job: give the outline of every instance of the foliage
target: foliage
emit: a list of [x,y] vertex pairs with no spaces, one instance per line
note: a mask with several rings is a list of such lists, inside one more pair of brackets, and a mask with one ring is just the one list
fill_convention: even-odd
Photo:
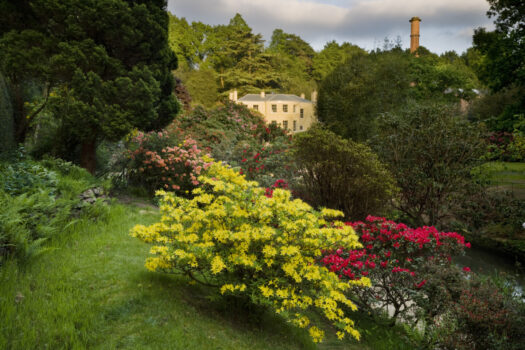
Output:
[[510,133],[506,132],[494,132],[489,134],[488,139],[488,151],[484,158],[487,160],[510,161],[519,162],[524,160],[525,154],[525,138],[521,132]]
[[216,81],[217,79],[216,73],[210,69],[202,69],[185,73],[185,84],[192,99],[194,104],[201,104],[206,107],[211,107],[218,101],[218,85]]
[[366,52],[357,46],[346,42],[340,45],[335,41],[331,41],[326,43],[322,50],[313,58],[313,78],[319,83],[321,82],[340,65],[355,55],[363,54]]
[[401,190],[400,200],[395,203],[396,208],[406,216],[410,223],[418,226],[441,223],[452,215],[456,206],[464,200],[463,195],[472,180],[471,171],[478,163],[484,149],[480,136],[480,129],[457,115],[457,111],[451,106],[431,104],[410,106],[398,114],[388,113],[379,118],[378,123],[380,132],[373,142],[382,159],[389,164],[391,170],[394,175]]
[[417,57],[394,46],[391,50],[375,51],[369,54],[361,53],[354,54],[324,79],[320,87],[317,111],[319,120],[324,123],[333,131],[344,137],[360,142],[367,140],[376,134],[375,120],[383,113],[395,113],[409,103],[421,101],[439,101],[458,102],[462,99],[470,100],[474,95],[473,89],[478,87],[479,83],[476,76],[457,54],[451,53],[440,57],[421,47]]
[[162,188],[182,194],[186,194],[199,185],[198,177],[209,165],[203,158],[204,154],[198,146],[196,141],[189,137],[185,137],[172,128],[164,131],[146,133],[140,132],[133,137],[126,152],[127,163],[125,172],[131,184],[143,186],[152,192]]
[[227,104],[208,110],[198,107],[189,113],[183,115],[175,121],[171,127],[176,128],[180,133],[196,139],[201,148],[211,153],[214,159],[224,161],[235,167],[239,167],[241,172],[245,174],[249,180],[255,180],[264,186],[270,186],[276,179],[283,178],[292,181],[294,166],[288,150],[290,146],[290,138],[283,129],[279,128],[276,124],[266,125],[262,117],[243,105],[232,103]]
[[525,44],[523,40],[525,36],[525,22],[524,18],[525,6],[520,0],[489,0],[490,8],[487,14],[490,17],[494,17],[495,30],[490,32],[483,28],[478,28],[473,37],[474,47],[484,56],[480,71],[480,77],[494,92],[513,85],[522,86],[525,84],[525,70],[522,63],[525,59]]
[[[397,319],[416,324],[422,318],[432,319],[443,311],[443,305],[439,305],[439,294],[434,295],[432,288],[426,285],[437,270],[450,268],[451,264],[450,255],[461,253],[464,247],[470,248],[470,243],[464,242],[464,237],[454,232],[440,232],[434,227],[423,227],[412,229],[401,223],[396,223],[383,218],[368,216],[365,222],[360,221],[346,224],[352,226],[359,236],[364,249],[348,249],[343,247],[326,253],[321,262],[345,281],[358,279],[364,276],[371,278],[373,288],[354,291],[362,304],[379,314],[388,310],[392,325]],[[432,303],[432,308],[427,307]]]
[[[173,95],[173,78],[170,70],[176,67],[176,58],[168,47],[167,34],[168,17],[165,12],[166,1],[137,1],[109,0],[69,1],[66,7],[55,0],[28,2],[22,7],[10,7],[9,15],[2,17],[0,44],[0,68],[10,84],[13,95],[17,141],[22,143],[32,123],[38,123],[37,117],[46,107],[59,122],[59,132],[54,142],[64,142],[71,138],[75,146],[82,145],[81,164],[93,173],[95,166],[95,145],[103,139],[118,140],[136,127],[151,129],[163,127],[172,120],[179,107]],[[33,84],[38,91],[33,99],[26,91]],[[24,27],[9,21],[21,15]]]
[[457,226],[468,232],[470,232],[477,238],[505,239],[506,240],[520,240],[525,239],[525,231],[523,227],[523,219],[525,216],[525,202],[512,195],[512,193],[495,189],[485,189],[473,186],[472,190],[467,193],[466,200],[457,208],[455,216],[458,221]]
[[48,159],[42,162],[36,162],[19,154],[18,157],[0,163],[0,265],[9,258],[13,258],[20,262],[25,262],[49,249],[42,244],[48,239],[59,235],[66,226],[74,221],[73,217],[80,215],[95,217],[101,216],[104,212],[102,203],[97,202],[92,206],[98,208],[83,208],[80,202],[79,194],[91,185],[94,181],[86,171],[63,161]]
[[19,151],[15,157],[9,159],[9,161],[0,163],[0,189],[10,196],[17,196],[23,194],[37,193],[43,191],[49,191],[49,195],[55,195],[58,181],[56,173],[47,169],[42,165],[27,158]]
[[382,212],[396,191],[393,177],[368,146],[344,139],[333,133],[317,125],[305,132],[295,135],[293,147],[293,157],[296,163],[304,188],[300,191],[313,205],[335,208],[344,212],[347,217],[358,218],[365,216],[370,212],[377,214]]
[[525,319],[525,304],[519,295],[515,295],[512,282],[508,280],[503,281],[507,286],[501,285],[498,280],[483,278],[473,275],[469,279],[460,284],[459,294],[450,304],[448,311],[443,316],[441,322],[435,324],[429,335],[433,336],[434,345],[447,349],[475,349],[479,348],[496,349],[519,349],[523,346],[524,336],[522,330],[522,323]]
[[355,305],[342,294],[352,285],[368,285],[366,277],[348,284],[339,282],[337,276],[315,263],[323,249],[332,249],[338,246],[359,247],[356,236],[351,228],[338,221],[331,222],[331,218],[342,216],[341,212],[325,209],[318,213],[300,200],[290,200],[290,192],[276,188],[271,199],[264,195],[264,190],[229,168],[215,162],[201,179],[203,186],[193,191],[195,197],[190,200],[175,196],[170,193],[160,192],[163,216],[160,222],[148,227],[140,225],[135,227],[131,234],[146,242],[154,243],[150,253],[157,255],[147,260],[146,267],[152,271],[180,272],[202,283],[215,286],[224,295],[243,295],[257,305],[267,306],[301,328],[309,327],[309,333],[315,342],[322,341],[324,333],[305,313],[308,309],[316,309],[336,327],[340,338],[346,334],[359,338],[351,320],[344,317],[343,305],[355,309]]
[[525,87],[517,87],[513,86],[508,88],[504,88],[498,91],[483,95],[479,98],[472,101],[468,112],[470,120],[484,122],[489,130],[495,132],[512,132],[516,130],[521,132],[525,132],[525,127],[522,116],[524,112],[523,106],[520,106],[520,102],[525,93]]

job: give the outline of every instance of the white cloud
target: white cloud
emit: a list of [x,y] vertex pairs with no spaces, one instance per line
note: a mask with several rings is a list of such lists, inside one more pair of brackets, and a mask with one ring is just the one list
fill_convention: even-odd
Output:
[[298,35],[317,49],[321,49],[325,42],[332,40],[348,41],[372,50],[375,43],[387,36],[393,38],[399,34],[408,45],[410,25],[408,21],[413,15],[422,18],[421,29],[421,44],[434,51],[441,52],[454,49],[461,52],[471,45],[471,37],[465,34],[477,27],[490,25],[491,21],[485,15],[488,8],[487,0],[442,0],[431,2],[427,0],[411,0],[405,1],[391,0],[220,0],[169,0],[168,9],[179,17],[185,17],[190,21],[199,21],[210,24],[226,24],[236,13],[240,13],[256,33],[262,33],[265,39],[269,40],[274,29],[279,28]]

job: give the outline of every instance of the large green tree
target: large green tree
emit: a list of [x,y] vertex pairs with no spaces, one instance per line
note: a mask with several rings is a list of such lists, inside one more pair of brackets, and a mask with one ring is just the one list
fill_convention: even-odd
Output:
[[475,32],[473,39],[475,48],[481,52],[484,56],[480,74],[483,81],[491,88],[496,91],[511,85],[525,85],[525,45],[525,3],[520,0],[488,0],[490,8],[486,15],[496,18],[494,22],[496,29],[493,31],[488,31],[484,28],[478,28]]
[[[512,131],[521,127],[523,118],[525,114],[525,97],[523,93],[525,86],[525,2],[518,0],[489,0],[490,8],[486,15],[494,17],[495,30],[489,32],[484,28],[478,28],[475,32],[473,39],[475,49],[481,54],[481,59],[477,66],[477,72],[480,78],[491,90],[495,96],[488,96],[483,104],[491,105],[495,108],[489,108],[499,113],[491,116],[485,110],[481,110],[473,118],[486,120],[491,129],[499,131]],[[491,102],[500,103],[505,96],[511,96],[517,90],[518,94],[504,105],[495,105]],[[475,109],[472,114],[476,114]]]
[[404,103],[408,96],[410,87],[409,64],[409,55],[396,51],[385,53],[359,53],[354,55],[328,75],[321,85],[319,95],[317,110],[319,120],[333,131],[344,137],[360,142],[367,140],[374,132],[374,120],[381,113],[393,110],[398,105]]
[[[13,90],[17,140],[22,143],[30,124],[45,106],[59,123],[60,134],[72,141],[72,145],[80,148],[80,164],[92,172],[95,168],[95,146],[103,139],[118,140],[134,128],[149,130],[163,127],[173,119],[180,107],[173,95],[173,78],[171,72],[176,66],[176,57],[168,46],[167,33],[168,19],[165,0],[63,0],[3,0],[1,8],[8,10],[7,15],[0,18],[0,66]],[[28,103],[28,95],[25,91],[32,84],[40,88],[40,105]]]

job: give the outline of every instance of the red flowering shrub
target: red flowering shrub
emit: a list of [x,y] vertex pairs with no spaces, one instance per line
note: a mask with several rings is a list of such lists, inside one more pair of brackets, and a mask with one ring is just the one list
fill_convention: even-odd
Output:
[[378,217],[368,216],[364,222],[349,223],[359,235],[364,248],[355,250],[345,250],[343,246],[335,251],[329,252],[320,261],[332,271],[337,273],[341,279],[355,280],[365,276],[370,278],[374,287],[355,291],[362,305],[372,310],[389,311],[393,323],[398,317],[408,321],[417,321],[420,317],[423,306],[418,303],[426,299],[425,287],[430,276],[428,272],[434,268],[448,268],[451,264],[451,255],[462,252],[465,247],[470,248],[470,244],[465,242],[464,237],[454,232],[440,232],[434,227],[426,226],[414,229],[408,227],[404,224],[391,221]]
[[185,193],[199,185],[198,176],[210,165],[201,157],[205,155],[199,148],[196,141],[188,137],[177,144],[177,139],[181,138],[172,131],[141,133],[140,131],[131,141],[131,145],[127,151],[128,163],[128,177],[133,183],[145,186],[152,191],[160,189]]
[[291,158],[289,151],[290,144],[287,138],[285,139],[280,138],[272,143],[267,143],[263,146],[257,144],[249,145],[240,152],[238,158],[233,161],[232,165],[240,165],[240,173],[245,175],[248,180],[253,180],[259,182],[261,186],[267,187],[273,185],[277,179],[286,179],[286,181],[292,180],[294,176],[295,167]]

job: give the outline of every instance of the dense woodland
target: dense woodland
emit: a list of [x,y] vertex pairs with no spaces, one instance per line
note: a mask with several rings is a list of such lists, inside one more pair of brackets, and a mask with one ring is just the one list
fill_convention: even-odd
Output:
[[[194,348],[315,349],[323,339],[353,349],[521,349],[524,339],[525,304],[512,276],[486,276],[457,265],[454,259],[470,248],[495,250],[519,263],[525,260],[525,4],[516,0],[488,0],[495,30],[477,29],[468,51],[436,54],[421,46],[414,55],[401,47],[399,39],[385,38],[382,47],[368,51],[350,43],[329,42],[318,52],[299,36],[277,28],[267,43],[238,13],[224,26],[189,21],[166,11],[166,0],[0,0],[0,279],[0,344],[0,348]],[[266,124],[261,114],[227,100],[230,90],[242,94],[264,92],[298,94],[319,91],[316,113],[318,121],[311,129],[294,135],[276,124]]]

